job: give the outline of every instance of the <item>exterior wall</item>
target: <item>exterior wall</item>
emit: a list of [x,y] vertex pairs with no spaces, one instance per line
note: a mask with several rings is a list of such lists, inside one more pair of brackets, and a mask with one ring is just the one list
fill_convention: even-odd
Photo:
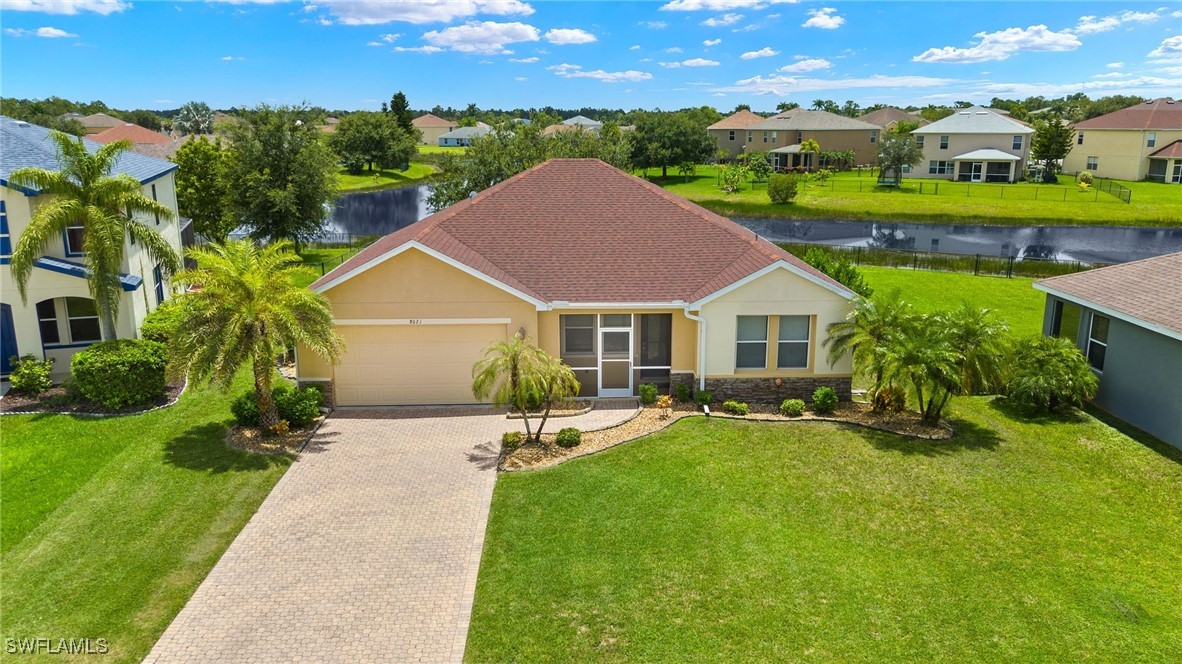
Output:
[[563,309],[538,313],[538,346],[556,358],[560,353],[560,314],[610,314],[614,313],[651,314],[672,314],[671,345],[671,372],[695,372],[697,367],[698,334],[696,321],[687,318],[682,309],[629,310],[625,309]]
[[956,170],[947,174],[929,174],[929,162],[934,161],[950,161],[956,156],[981,149],[995,149],[1018,157],[1022,160],[1014,164],[1015,179],[1021,177],[1029,157],[1030,146],[1033,134],[1023,134],[1023,148],[1017,151],[1012,148],[1013,136],[1020,135],[1016,132],[1004,134],[949,134],[949,143],[946,149],[940,149],[940,133],[928,133],[922,128],[911,133],[915,136],[924,135],[923,161],[919,166],[912,169],[909,177],[951,180],[956,180]]
[[[796,129],[780,130],[757,130],[739,129],[735,130],[735,141],[729,141],[729,130],[716,130],[707,130],[710,135],[715,137],[719,148],[726,150],[729,157],[733,158],[743,153],[745,145],[746,152],[766,152],[773,149],[799,143]],[[871,143],[871,130],[802,130],[802,140],[816,140],[822,151],[839,151],[854,150],[857,164],[873,164],[877,158],[877,142]],[[751,141],[746,140],[749,131],[751,135]],[[765,143],[764,136],[765,132],[768,138]]]
[[440,127],[418,127],[422,134],[419,145],[437,145],[439,141],[439,137],[443,134],[455,129],[455,127],[438,126]]
[[831,387],[837,393],[839,400],[848,401],[852,398],[851,377],[836,377],[815,376],[811,377],[786,378],[777,383],[774,379],[762,378],[707,378],[706,389],[711,392],[716,403],[732,399],[747,402],[779,404],[786,399],[795,398],[811,403],[813,394],[820,387]]
[[[1073,140],[1072,149],[1064,160],[1063,171],[1069,173],[1075,173],[1086,170],[1092,170],[1093,174],[1100,177],[1128,180],[1143,180],[1149,172],[1149,155],[1176,140],[1182,139],[1182,129],[1168,130],[1100,130],[1076,129],[1084,134],[1084,142],[1082,146]],[[1097,169],[1086,168],[1088,156],[1098,157]],[[1147,135],[1150,131],[1156,134],[1155,147],[1147,147]]]

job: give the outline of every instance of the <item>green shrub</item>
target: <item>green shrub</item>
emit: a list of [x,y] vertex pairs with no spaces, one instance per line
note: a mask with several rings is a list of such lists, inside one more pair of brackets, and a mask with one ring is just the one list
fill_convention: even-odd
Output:
[[703,406],[711,404],[713,401],[713,396],[711,392],[706,390],[699,390],[695,395],[695,399],[698,405]]
[[638,387],[638,392],[640,400],[643,405],[651,405],[656,402],[658,394],[658,389],[656,385],[652,384],[640,384]]
[[673,396],[678,402],[687,403],[691,401],[692,397],[692,388],[688,385],[683,383],[674,384]]
[[1077,178],[1077,182],[1085,184],[1090,185],[1094,182],[1094,177],[1092,173],[1088,171],[1083,171],[1078,174]]
[[779,409],[781,414],[788,417],[799,417],[804,413],[806,404],[803,400],[797,399],[786,399],[781,404]]
[[9,379],[11,389],[15,392],[31,396],[35,396],[52,388],[52,381],[50,377],[54,360],[50,359],[42,360],[31,354],[27,354],[18,358],[14,356],[10,361],[13,366]]
[[876,412],[902,412],[906,406],[906,394],[902,387],[894,385],[888,385],[875,392],[872,402],[872,409]]
[[572,448],[578,446],[581,442],[581,433],[577,428],[567,427],[559,430],[556,436],[556,444],[565,448]]
[[767,190],[770,201],[775,204],[786,204],[792,202],[798,193],[798,180],[797,176],[785,174],[775,174],[770,177],[767,187]]
[[174,299],[162,303],[145,317],[140,327],[140,338],[147,340],[168,343],[183,322],[185,313],[180,301]]
[[241,426],[258,426],[258,412],[255,394],[253,390],[248,390],[237,397],[231,404],[231,411],[237,423]]
[[167,349],[163,343],[145,340],[123,339],[95,343],[72,357],[71,371],[79,389],[86,398],[107,408],[114,409],[151,404],[164,393],[166,387],[165,370],[167,359]]
[[869,297],[873,294],[873,290],[865,281],[863,276],[859,270],[848,258],[844,253],[836,253],[831,250],[820,247],[812,247],[806,253],[803,259],[804,261],[855,292],[864,297]]
[[813,409],[816,414],[828,414],[834,411],[838,402],[838,395],[832,387],[821,387],[814,391],[813,396]]
[[733,400],[728,400],[723,403],[722,408],[723,411],[729,414],[743,416],[749,414],[749,405],[746,403]]
[[[319,409],[323,402],[323,394],[321,390],[311,387],[293,388],[290,384],[284,383],[273,388],[272,395],[279,419],[286,421],[291,427],[298,428],[308,425],[320,414]],[[259,425],[259,414],[254,390],[250,389],[244,392],[231,403],[231,411],[239,425],[254,427]]]
[[524,441],[524,433],[520,431],[510,431],[503,434],[502,439],[502,446],[507,449],[515,448],[521,445]]
[[1068,339],[1036,335],[1017,342],[1014,346],[1009,364],[1012,368],[1012,374],[1006,389],[1007,399],[1025,410],[1053,412],[1082,406],[1083,402],[1093,397],[1098,389],[1098,380],[1086,359],[1074,344]]

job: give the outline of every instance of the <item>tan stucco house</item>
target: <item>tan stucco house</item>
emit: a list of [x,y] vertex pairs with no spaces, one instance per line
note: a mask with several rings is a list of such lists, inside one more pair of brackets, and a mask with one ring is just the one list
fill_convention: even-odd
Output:
[[[717,137],[719,147],[725,149],[732,158],[744,153],[757,152],[768,152],[775,168],[791,168],[796,167],[817,168],[817,155],[800,152],[800,145],[807,140],[815,140],[823,151],[854,151],[856,164],[872,164],[876,161],[878,137],[881,129],[869,123],[823,111],[797,108],[765,118],[746,111],[741,111],[708,128],[710,134]],[[721,125],[735,126],[724,130],[714,129]],[[749,123],[740,128],[736,126]]]
[[1064,171],[1068,173],[1091,171],[1095,176],[1127,180],[1148,179],[1159,182],[1182,183],[1182,103],[1170,98],[1160,98],[1074,124],[1076,132],[1075,143],[1071,151],[1064,160]]
[[1029,158],[1033,128],[992,109],[975,106],[958,110],[953,114],[911,132],[912,136],[923,150],[924,158],[920,166],[909,170],[909,177],[952,180],[963,182],[1015,182],[1022,176]]
[[717,397],[779,402],[788,397],[809,398],[816,387],[828,384],[848,399],[851,370],[849,357],[829,367],[822,344],[827,324],[844,319],[854,293],[756,234],[647,182],[593,159],[555,158],[379,240],[310,286],[328,298],[348,349],[335,367],[297,348],[299,381],[328,383],[338,406],[472,403],[471,370],[489,344],[522,331],[574,369],[587,397],[633,396],[642,382],[668,390],[675,382],[713,391]]
[[766,118],[749,110],[742,109],[707,127],[707,134],[714,138],[717,146],[726,152],[728,158],[733,158],[743,153],[747,143],[745,130],[749,127],[765,120]]
[[438,145],[440,136],[458,127],[458,123],[428,113],[418,116],[412,120],[412,125],[422,133],[419,142],[420,145]]

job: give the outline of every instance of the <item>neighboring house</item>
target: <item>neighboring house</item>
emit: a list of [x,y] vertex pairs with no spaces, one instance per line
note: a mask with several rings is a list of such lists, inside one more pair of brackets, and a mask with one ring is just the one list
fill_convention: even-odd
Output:
[[953,114],[913,131],[911,135],[923,149],[924,159],[920,166],[910,170],[911,177],[944,179],[965,182],[1015,182],[1022,176],[1029,157],[1033,128],[990,109],[975,106],[958,110]]
[[715,397],[775,402],[791,397],[810,398],[814,389],[825,384],[849,399],[851,363],[847,356],[830,368],[822,343],[827,325],[845,318],[854,293],[746,228],[596,159],[552,159],[377,241],[310,286],[328,298],[347,349],[335,367],[297,348],[299,381],[328,383],[338,405],[441,404],[472,403],[472,368],[489,344],[522,331],[576,370],[585,397],[632,396],[642,382],[668,390],[674,382],[714,391]]
[[707,134],[714,138],[718,147],[727,152],[728,158],[733,158],[743,153],[743,147],[747,145],[746,128],[765,120],[766,118],[751,111],[743,109],[707,127]]
[[573,117],[563,120],[561,124],[571,126],[578,126],[590,130],[599,130],[603,126],[601,122],[591,119],[581,115],[577,115]]
[[858,120],[877,126],[885,130],[892,130],[901,120],[921,127],[930,124],[927,120],[918,115],[893,107],[886,107],[857,117]]
[[435,145],[439,144],[439,139],[441,135],[450,131],[458,127],[457,123],[450,120],[446,120],[432,114],[428,113],[417,117],[412,120],[412,125],[421,132],[421,137],[419,143],[422,145]]
[[472,140],[478,137],[484,136],[494,131],[491,127],[482,123],[472,127],[459,127],[448,132],[441,134],[438,138],[438,146],[445,147],[466,146],[470,144]]
[[1064,160],[1064,171],[1070,173],[1090,170],[1095,176],[1127,180],[1148,179],[1159,182],[1182,183],[1182,103],[1169,98],[1160,98],[1074,124],[1076,138],[1071,151]]
[[81,123],[87,135],[96,134],[111,128],[125,124],[125,121],[114,117],[104,113],[99,113],[83,116],[71,113],[62,116],[70,119],[74,119]]
[[325,118],[325,123],[318,126],[322,133],[329,134],[335,133],[340,122],[338,118],[329,116]]
[[121,140],[129,140],[136,149],[141,145],[164,145],[170,143],[173,139],[166,135],[132,123],[123,123],[117,126],[87,137],[96,142],[106,144]]
[[878,137],[882,130],[875,125],[824,111],[797,108],[774,115],[734,132],[738,141],[730,141],[729,129],[725,140],[719,143],[732,157],[745,152],[770,152],[775,168],[803,167],[812,169],[817,166],[818,155],[800,152],[802,142],[812,139],[818,143],[821,151],[854,151],[856,164],[872,164],[876,161]]
[[1182,281],[1182,256],[1182,252],[1037,281],[1033,287],[1047,293],[1043,330],[1044,335],[1069,338],[1083,351],[1099,378],[1099,390],[1093,402],[1105,410],[1175,446],[1182,448]]
[[[53,375],[59,379],[68,374],[70,358],[76,351],[102,339],[97,313],[86,282],[86,257],[81,252],[82,228],[71,229],[37,261],[27,284],[27,301],[21,300],[9,266],[11,253],[38,206],[50,203],[38,190],[11,186],[8,178],[13,171],[30,166],[56,171],[60,165],[48,129],[0,116],[0,299],[0,330],[2,374],[9,374],[11,356],[30,354],[55,360]],[[121,280],[125,294],[118,311],[117,331],[120,338],[134,338],[145,315],[169,296],[169,286],[141,246],[127,242]],[[175,164],[127,151],[117,161],[113,172],[127,174],[142,183],[144,194],[177,211],[174,182]],[[149,217],[138,220],[153,227],[179,252],[182,244],[178,218],[168,220]],[[87,149],[96,151],[100,144],[86,139]]]
[[171,160],[178,150],[186,143],[203,137],[211,143],[220,140],[222,147],[227,144],[226,137],[215,134],[192,134],[170,139],[166,143],[160,144],[134,143],[132,148],[138,153],[159,159]]
[[577,124],[567,124],[559,123],[548,126],[541,131],[539,135],[548,136],[559,133],[566,132],[580,132],[585,131],[595,134],[599,134],[599,128],[585,126]]

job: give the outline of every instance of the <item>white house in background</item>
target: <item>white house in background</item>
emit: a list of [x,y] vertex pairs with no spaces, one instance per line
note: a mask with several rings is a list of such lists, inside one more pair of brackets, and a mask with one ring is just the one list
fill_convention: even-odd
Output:
[[466,146],[470,144],[472,140],[478,137],[485,136],[493,131],[492,127],[483,123],[479,123],[475,126],[471,127],[459,127],[440,135],[438,139],[438,145],[442,147],[449,147]]
[[[10,262],[12,251],[37,208],[50,202],[39,190],[10,185],[11,172],[30,166],[57,171],[60,167],[49,129],[0,116],[0,301],[0,359],[5,377],[11,371],[10,357],[28,354],[55,360],[53,375],[57,380],[68,374],[71,355],[102,338],[97,312],[86,282],[86,258],[82,251],[82,227],[71,229],[58,241],[51,243],[44,256],[38,259],[27,284],[27,299],[22,301],[11,273]],[[169,297],[169,287],[158,267],[140,245],[127,241],[120,279],[125,294],[118,308],[117,333],[120,338],[134,338],[146,314]],[[144,194],[174,211],[173,220],[139,217],[136,221],[154,227],[179,254],[182,244],[174,181],[175,164],[129,151],[118,158],[112,172],[130,175],[142,184]],[[92,152],[103,146],[87,139],[84,144]]]
[[573,117],[563,120],[561,124],[571,126],[578,126],[588,130],[600,130],[603,126],[601,122],[591,119],[581,115],[577,115]]
[[1014,182],[1021,177],[1029,156],[1033,128],[991,109],[976,106],[960,110],[949,116],[910,132],[923,149],[924,163],[910,171],[910,177],[944,179],[965,182]]

